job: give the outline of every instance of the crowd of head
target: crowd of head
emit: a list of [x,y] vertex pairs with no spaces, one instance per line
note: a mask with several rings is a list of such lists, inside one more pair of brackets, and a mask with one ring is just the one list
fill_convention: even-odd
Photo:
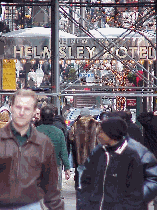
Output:
[[[67,141],[71,145],[75,170],[75,188],[77,191],[77,210],[100,209],[110,210],[117,209],[123,209],[146,210],[149,202],[154,199],[157,194],[157,160],[155,156],[157,157],[157,117],[155,112],[145,113],[140,113],[137,119],[145,129],[145,133],[142,134],[141,130],[136,124],[132,122],[132,116],[130,111],[120,111],[102,112],[98,121],[93,117],[87,107],[82,108],[80,114],[71,127],[69,133],[66,132],[66,127],[63,116],[58,115],[58,108],[51,104],[43,103],[39,105],[37,96],[35,92],[31,90],[19,89],[13,96],[10,108],[1,107],[0,112],[1,127],[0,132],[0,160],[2,165],[0,186],[3,191],[0,195],[0,209],[7,206],[10,210],[17,208],[21,210],[25,207],[25,209],[41,209],[40,199],[43,199],[43,203],[49,209],[53,209],[64,210],[64,203],[61,198],[62,180],[62,166],[64,166],[65,176],[67,180],[70,178],[70,165],[68,156]],[[42,188],[42,194],[38,197],[41,191],[37,188]]]

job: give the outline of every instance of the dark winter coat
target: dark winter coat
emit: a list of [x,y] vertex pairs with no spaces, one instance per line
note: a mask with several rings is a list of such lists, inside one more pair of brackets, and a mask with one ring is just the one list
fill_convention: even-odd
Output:
[[139,142],[144,145],[144,139],[142,135],[142,132],[138,125],[134,123],[131,121],[127,121],[128,129],[128,133],[131,138]]
[[137,118],[137,119],[141,124],[144,128],[144,146],[145,146],[152,152],[153,152],[157,159],[157,116],[154,116],[153,112],[144,112],[140,114]]
[[[156,196],[157,192],[157,161],[153,155],[144,147],[139,143],[132,139],[127,142],[126,139],[122,144],[115,147],[105,149],[105,147],[99,144],[93,151],[89,157],[84,165],[85,169],[82,176],[82,190],[77,192],[78,198],[77,205],[77,209],[82,210],[90,209],[95,210],[103,209],[106,210],[112,210],[116,209],[121,210],[127,209],[128,210],[143,210],[145,205],[144,202],[149,202]],[[139,147],[137,148],[134,147],[135,145]]]
[[157,197],[157,160],[152,152],[138,142],[130,138],[128,141],[128,145],[136,151],[137,151],[140,158],[140,160],[143,166],[144,185],[143,189],[144,199],[145,202],[148,203],[152,200],[153,200],[156,195]]
[[53,121],[53,125],[62,130],[63,134],[64,132],[65,139],[67,142],[67,132],[68,134],[67,129],[64,118],[62,116],[58,115],[56,115],[55,117],[54,115]]

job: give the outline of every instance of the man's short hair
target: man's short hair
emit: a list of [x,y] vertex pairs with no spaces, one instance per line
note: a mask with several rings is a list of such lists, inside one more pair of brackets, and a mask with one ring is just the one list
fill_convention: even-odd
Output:
[[41,108],[40,112],[40,116],[43,123],[44,124],[53,124],[53,120],[54,114],[52,108],[49,106],[45,106]]
[[14,94],[12,97],[12,105],[14,105],[15,100],[16,96],[27,97],[32,97],[33,98],[35,103],[34,104],[34,108],[37,108],[37,105],[38,101],[36,93],[30,89],[18,89]]
[[58,113],[58,108],[53,104],[50,105],[55,116],[56,115],[57,117]]

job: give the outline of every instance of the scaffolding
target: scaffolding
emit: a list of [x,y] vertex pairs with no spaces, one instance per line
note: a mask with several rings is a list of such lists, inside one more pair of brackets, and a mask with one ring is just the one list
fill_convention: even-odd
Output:
[[[151,48],[157,53],[156,46],[157,35],[156,34],[156,19],[157,5],[156,1],[141,1],[127,2],[125,3],[120,1],[110,2],[97,1],[93,2],[88,1],[59,1],[55,1],[26,1],[3,4],[9,9],[7,20],[12,31],[15,29],[14,19],[17,17],[17,13],[14,14],[15,8],[21,8],[21,28],[25,28],[25,19],[27,18],[25,13],[28,8],[38,7],[39,9],[31,18],[31,28],[36,15],[42,11],[46,21],[47,27],[51,27],[51,47],[52,51],[51,54],[52,82],[51,87],[55,87],[55,89],[48,93],[38,91],[37,94],[41,95],[54,96],[58,99],[67,95],[96,95],[110,97],[115,97],[119,96],[124,97],[130,97],[153,98],[153,109],[156,105],[157,87],[157,80],[156,76],[157,74],[156,53],[155,58],[150,61],[145,58],[143,63],[132,57],[121,48],[126,43],[126,37],[133,33],[143,37]],[[114,85],[108,83],[107,87],[101,84],[102,78],[99,81],[99,85],[100,91],[96,91],[95,85],[93,85],[93,89],[89,92],[84,92],[81,87],[76,85],[79,79],[65,85],[60,84],[59,79],[60,75],[58,67],[60,58],[58,56],[58,46],[55,44],[58,43],[58,34],[53,32],[58,31],[59,23],[56,17],[60,18],[62,27],[68,32],[91,39],[103,49],[88,60],[88,62],[81,62],[79,65],[79,73],[83,72],[87,64],[86,72],[90,71],[91,67],[106,53],[112,55],[112,61],[118,61],[124,66],[123,77],[120,73],[116,72],[113,63],[109,69],[113,75],[115,74],[116,81]],[[109,39],[98,30],[102,27],[107,27],[107,24],[110,24],[117,28],[121,27],[125,29],[125,32],[121,34],[114,39]],[[142,79],[142,86],[132,88],[126,85],[124,72],[127,70],[132,74],[135,74],[141,82]],[[99,33],[104,39],[98,39],[91,33],[91,29],[93,29]],[[128,59],[125,60],[116,55],[117,49],[122,56],[127,54]],[[1,90],[1,95],[13,94],[10,92]],[[66,21],[66,25],[64,25],[63,16]],[[113,91],[107,92],[106,89],[109,89]],[[118,81],[118,77],[121,78],[121,82]],[[128,92],[128,89],[132,89],[132,92]],[[129,39],[134,39],[134,34],[133,36]],[[143,73],[139,73],[139,68]],[[84,88],[87,85],[83,85]],[[74,87],[76,91],[73,91]]]

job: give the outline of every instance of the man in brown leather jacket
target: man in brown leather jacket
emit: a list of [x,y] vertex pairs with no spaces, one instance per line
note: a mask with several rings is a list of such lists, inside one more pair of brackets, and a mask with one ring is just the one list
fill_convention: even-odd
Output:
[[32,117],[34,116],[37,105],[37,96],[33,91],[29,90],[19,89],[14,95],[12,99],[12,104],[11,108],[12,116],[12,120],[4,127],[0,129],[0,210],[4,209],[11,210],[37,210],[35,209],[41,210],[40,200],[44,198],[44,203],[49,210],[64,210],[64,204],[60,197],[60,193],[57,187],[58,178],[57,167],[55,156],[54,147],[50,140],[47,136],[42,133],[38,132],[31,124]]

